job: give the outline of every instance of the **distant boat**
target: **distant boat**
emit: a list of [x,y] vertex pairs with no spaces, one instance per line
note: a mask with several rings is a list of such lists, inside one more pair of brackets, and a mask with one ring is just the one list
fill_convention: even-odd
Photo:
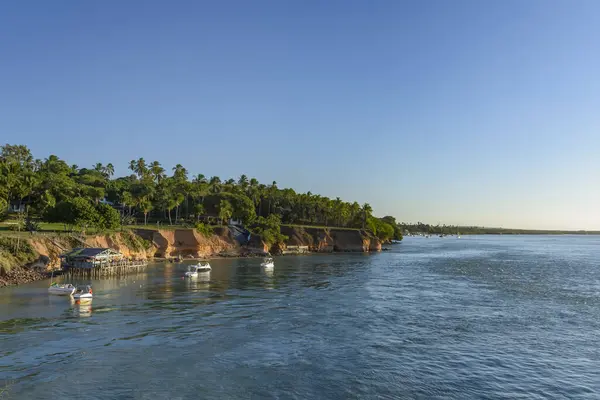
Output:
[[87,299],[92,299],[93,295],[91,286],[88,285],[84,287],[78,287],[74,294],[73,293],[73,298],[77,300],[80,299],[80,300]]
[[274,262],[273,258],[265,258],[261,264],[261,266],[266,268],[270,268],[274,267]]
[[188,267],[188,271],[185,273],[185,277],[197,277],[199,272],[204,272],[211,271],[211,267],[209,263],[205,261],[206,262],[201,262],[195,265],[192,265]]
[[56,282],[52,283],[48,289],[48,294],[59,295],[69,296],[71,295],[75,292],[76,288],[76,287],[71,284],[58,284]]

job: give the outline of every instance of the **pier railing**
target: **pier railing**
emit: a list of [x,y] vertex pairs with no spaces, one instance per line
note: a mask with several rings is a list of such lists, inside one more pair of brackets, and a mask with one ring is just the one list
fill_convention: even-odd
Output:
[[117,276],[144,271],[148,264],[146,259],[134,260],[128,260],[114,260],[80,261],[63,262],[62,266],[65,273],[71,276],[77,276],[93,278],[109,276]]

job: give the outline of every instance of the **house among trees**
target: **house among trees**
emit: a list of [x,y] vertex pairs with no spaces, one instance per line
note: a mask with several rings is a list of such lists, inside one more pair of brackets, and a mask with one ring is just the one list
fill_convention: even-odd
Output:
[[62,268],[91,268],[107,266],[122,260],[123,258],[123,254],[110,248],[76,248],[62,255],[60,255]]

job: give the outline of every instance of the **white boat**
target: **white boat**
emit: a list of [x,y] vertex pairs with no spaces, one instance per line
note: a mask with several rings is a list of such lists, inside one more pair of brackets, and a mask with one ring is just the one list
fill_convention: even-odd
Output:
[[206,272],[211,271],[211,267],[209,263],[207,262],[201,262],[197,264],[189,266],[188,269],[189,270],[185,273],[185,277],[197,277],[199,272]]
[[67,296],[71,295],[75,292],[76,288],[76,287],[71,284],[58,284],[56,282],[52,283],[48,289],[48,293],[50,294],[57,295],[62,295]]
[[270,268],[274,267],[274,262],[273,258],[265,258],[261,264],[261,267]]
[[92,290],[91,286],[88,285],[84,287],[78,287],[73,296],[74,299],[82,299],[80,300],[86,299],[90,299],[93,297]]

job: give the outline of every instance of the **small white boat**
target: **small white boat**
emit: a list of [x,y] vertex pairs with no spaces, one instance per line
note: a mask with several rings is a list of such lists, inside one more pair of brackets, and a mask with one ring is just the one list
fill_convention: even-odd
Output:
[[189,266],[188,269],[189,270],[185,273],[185,277],[197,277],[198,273],[211,271],[211,267],[209,263],[207,262],[201,262],[197,264]]
[[90,299],[93,297],[92,290],[91,286],[88,285],[84,287],[78,287],[74,294],[73,293],[73,298],[77,300],[78,299],[82,299],[80,300],[86,299]]
[[76,287],[71,284],[58,284],[56,282],[52,283],[48,289],[48,293],[50,294],[57,295],[62,295],[67,296],[71,295],[75,292],[76,288]]
[[274,262],[273,258],[265,258],[261,264],[261,267],[270,268],[274,267]]

